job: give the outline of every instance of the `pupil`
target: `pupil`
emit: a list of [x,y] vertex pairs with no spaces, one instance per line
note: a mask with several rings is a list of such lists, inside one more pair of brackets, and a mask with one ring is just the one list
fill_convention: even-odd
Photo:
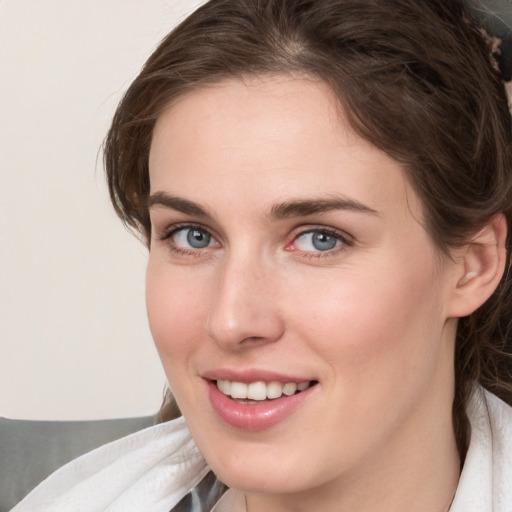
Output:
[[197,229],[192,229],[188,231],[187,240],[191,247],[196,248],[204,248],[208,246],[210,242],[210,235],[204,232]]
[[316,249],[320,251],[324,251],[332,249],[336,246],[336,242],[337,242],[336,238],[332,236],[325,233],[314,233],[312,240],[313,245]]

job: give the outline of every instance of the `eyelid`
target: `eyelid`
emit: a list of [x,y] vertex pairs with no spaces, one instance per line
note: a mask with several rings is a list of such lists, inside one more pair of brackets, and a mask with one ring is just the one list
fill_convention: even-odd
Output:
[[168,240],[170,238],[179,231],[185,229],[197,229],[203,231],[207,233],[213,238],[218,241],[218,237],[214,231],[207,227],[199,223],[189,222],[180,222],[169,225],[160,231],[160,234],[156,234],[157,238],[162,241]]
[[353,246],[355,243],[355,238],[347,232],[330,226],[318,225],[312,225],[308,226],[301,226],[293,231],[291,242],[287,244],[286,249],[289,250],[294,250],[288,248],[292,245],[302,236],[312,233],[324,233],[330,236],[336,237],[341,242],[341,246],[336,247],[332,249],[324,251],[304,251],[297,248],[296,252],[305,252],[309,257],[313,256],[318,257],[332,255],[344,250],[349,247]]
[[[220,247],[221,245],[219,238],[215,232],[209,228],[199,223],[193,222],[180,222],[178,223],[174,223],[166,227],[159,233],[155,233],[155,238],[166,245],[170,251],[182,255],[186,255],[199,256],[205,253],[207,249],[214,249]],[[191,230],[195,229],[207,233],[215,243],[215,245],[202,248],[185,248],[173,243],[172,237],[180,231],[188,229]]]
[[[300,225],[292,230],[290,237],[290,241],[285,243],[285,250],[292,252],[301,253],[305,255],[309,258],[318,258],[332,256],[344,251],[356,243],[355,237],[345,231],[339,229],[331,226],[321,225]],[[159,234],[157,229],[154,230],[155,236],[158,240],[165,243],[171,251],[184,255],[190,255],[199,256],[205,253],[207,249],[217,248],[221,246],[220,238],[214,230],[197,222],[180,222],[167,225]],[[196,229],[208,233],[217,246],[202,248],[184,248],[172,243],[171,238],[178,232],[185,229]],[[292,247],[296,242],[298,238],[311,233],[323,233],[336,238],[341,242],[338,246],[324,251],[316,250],[308,250],[297,249]]]

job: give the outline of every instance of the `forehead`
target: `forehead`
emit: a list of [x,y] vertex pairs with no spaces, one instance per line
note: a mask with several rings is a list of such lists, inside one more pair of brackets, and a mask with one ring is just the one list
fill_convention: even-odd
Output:
[[285,76],[224,81],[186,94],[166,110],[156,122],[149,160],[151,192],[172,190],[197,201],[232,200],[242,197],[248,202],[255,201],[255,190],[261,191],[257,203],[277,201],[295,196],[341,194],[368,203],[371,208],[398,201],[403,206],[419,203],[408,183],[401,165],[355,133],[349,125],[331,89],[321,81]]
[[[280,148],[282,153],[291,148],[299,135],[322,130],[330,132],[339,131],[343,120],[339,115],[335,99],[331,91],[323,82],[287,76],[272,76],[268,77],[249,77],[244,80],[224,80],[190,92],[177,99],[159,118],[156,123],[150,157],[150,163],[155,163],[155,147],[163,137],[176,149],[178,145],[182,150],[192,150],[189,156],[198,151],[221,153],[231,144],[231,154],[235,155],[235,149],[250,148],[259,144],[265,155]],[[253,160],[261,153],[249,153],[245,155]]]

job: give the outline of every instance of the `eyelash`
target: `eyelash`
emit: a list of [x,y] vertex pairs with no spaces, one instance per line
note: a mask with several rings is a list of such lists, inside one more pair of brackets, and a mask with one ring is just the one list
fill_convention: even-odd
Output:
[[[340,246],[323,251],[303,251],[303,257],[310,259],[320,259],[335,255],[354,245],[354,239],[346,233],[329,227],[321,226],[314,226],[306,227],[302,226],[296,230],[290,243],[287,243],[285,250],[292,252],[289,247],[296,243],[302,237],[309,234],[323,234],[335,238],[337,243],[340,242]],[[216,237],[206,228],[197,224],[176,224],[167,228],[162,234],[157,237],[159,241],[164,242],[168,246],[169,250],[179,255],[188,256],[201,257],[203,249],[186,249],[173,243],[172,238],[178,233],[183,230],[196,230],[207,234],[216,242]]]
[[216,240],[215,236],[212,235],[208,229],[196,224],[176,224],[167,228],[162,235],[158,236],[158,239],[166,244],[170,251],[179,255],[197,257],[201,256],[201,249],[186,249],[175,244],[172,240],[173,236],[179,232],[185,230],[197,230],[208,234],[212,239]]
[[291,250],[287,248],[298,242],[299,239],[309,234],[319,234],[326,235],[335,239],[337,244],[341,243],[334,248],[323,251],[318,250],[316,251],[302,251],[304,257],[311,259],[321,259],[337,255],[341,252],[354,245],[354,239],[346,233],[333,228],[322,226],[309,227],[305,229],[302,225],[300,229],[293,237],[293,240],[286,246],[286,250]]

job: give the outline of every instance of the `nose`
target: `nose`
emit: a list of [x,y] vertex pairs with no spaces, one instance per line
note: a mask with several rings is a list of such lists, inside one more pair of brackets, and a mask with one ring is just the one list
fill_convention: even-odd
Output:
[[279,308],[279,302],[278,279],[274,271],[264,264],[253,259],[231,257],[223,266],[218,275],[217,288],[213,295],[208,320],[208,334],[218,345],[230,350],[238,350],[245,347],[275,342],[281,337],[284,331],[284,321]]

